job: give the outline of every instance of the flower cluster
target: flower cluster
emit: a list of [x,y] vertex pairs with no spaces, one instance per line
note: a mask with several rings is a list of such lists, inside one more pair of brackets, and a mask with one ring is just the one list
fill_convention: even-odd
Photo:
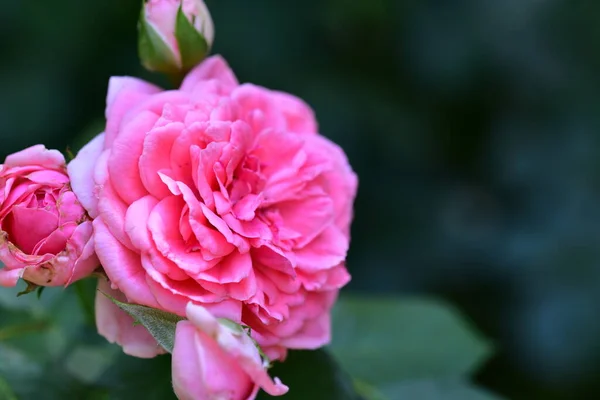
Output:
[[[214,55],[190,70],[178,89],[168,91],[133,77],[111,77],[107,97],[105,131],[89,142],[66,167],[62,154],[39,145],[8,157],[0,169],[0,258],[6,266],[0,270],[1,285],[15,285],[20,277],[35,285],[67,285],[90,274],[100,265],[108,280],[100,279],[96,307],[97,330],[110,341],[119,343],[127,354],[145,358],[172,351],[174,390],[180,399],[253,399],[260,387],[274,396],[286,393],[287,387],[267,375],[264,354],[271,360],[285,360],[288,349],[316,349],[330,341],[330,312],[339,290],[350,280],[345,264],[357,179],[340,147],[319,134],[313,112],[307,104],[292,95],[249,84],[240,84],[223,58]],[[162,347],[152,335],[117,306],[118,301],[139,305],[178,315],[183,319],[176,327],[174,349]],[[144,16],[163,32],[176,15],[176,1],[151,1]],[[178,12],[212,37],[212,22],[200,21],[195,3],[186,1]],[[179,54],[172,29],[164,35],[170,50]]]

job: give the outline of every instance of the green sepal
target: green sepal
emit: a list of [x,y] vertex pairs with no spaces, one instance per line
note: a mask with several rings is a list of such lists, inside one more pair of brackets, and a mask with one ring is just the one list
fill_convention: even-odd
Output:
[[239,324],[229,319],[225,318],[217,318],[218,322],[223,325],[227,327],[237,334],[239,335],[242,334],[247,335],[253,342],[256,347],[263,362],[267,369],[272,368],[272,363],[271,361],[264,352],[258,343],[251,335],[251,327]]
[[229,319],[225,318],[217,318],[217,320],[220,324],[225,326],[231,330],[238,334],[246,333],[243,326]]
[[37,290],[40,286],[38,285],[23,279],[27,285],[27,287],[22,291],[17,294],[17,297],[31,293]]
[[144,3],[143,3],[138,25],[138,53],[142,64],[147,70],[169,74],[175,74],[179,73],[179,66],[175,55],[172,50],[162,37],[150,23],[146,20]]
[[210,51],[210,47],[206,39],[201,33],[197,31],[192,22],[187,18],[180,5],[176,18],[175,35],[178,45],[181,58],[181,67],[183,72],[187,72],[193,68],[206,58]]

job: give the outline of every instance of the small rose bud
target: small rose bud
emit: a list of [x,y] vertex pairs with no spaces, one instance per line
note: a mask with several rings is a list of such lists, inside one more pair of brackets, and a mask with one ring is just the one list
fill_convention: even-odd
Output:
[[203,0],[147,0],[144,5],[140,16],[138,48],[142,64],[150,71],[160,72],[171,75],[181,76],[198,64],[209,54],[214,37],[214,26],[209,12]]
[[172,361],[172,374],[174,390],[179,399],[195,400],[212,399],[241,400],[254,400],[260,388],[272,396],[281,396],[289,390],[279,379],[271,379],[267,371],[267,365],[261,357],[260,352],[255,343],[244,329],[231,321],[220,320],[214,316],[206,308],[189,302],[186,309],[187,320],[179,322],[177,326]]
[[0,268],[0,286],[15,286],[19,278],[39,286],[65,286],[92,273],[100,265],[94,250],[92,222],[70,187],[70,181],[63,155],[55,150],[47,150],[43,145],[36,145],[7,157],[4,164],[0,165],[0,259],[4,264],[4,268]]

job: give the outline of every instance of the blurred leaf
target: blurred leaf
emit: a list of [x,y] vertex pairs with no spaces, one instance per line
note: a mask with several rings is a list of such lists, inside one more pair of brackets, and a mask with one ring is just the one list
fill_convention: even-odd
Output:
[[7,382],[0,375],[0,399],[9,400],[18,400],[15,394],[12,390]]
[[72,350],[64,363],[66,370],[73,376],[83,382],[89,383],[93,383],[100,378],[103,374],[114,362],[121,350],[118,346],[109,345],[107,342],[102,345],[88,346],[78,346]]
[[[330,400],[359,400],[363,398],[358,395],[354,389],[352,380],[338,365],[330,354],[322,349],[313,351],[290,351],[288,357],[285,362],[276,364],[269,372],[271,376],[280,378],[291,390],[283,397],[287,400],[325,399]],[[262,391],[257,399],[273,399]]]
[[34,362],[21,352],[13,348],[0,344],[0,376],[5,382],[10,383],[10,390],[23,399],[32,398],[34,389],[31,383],[43,375],[43,368]]
[[3,288],[0,292],[0,339],[0,377],[9,384],[11,390],[19,400],[40,399],[49,400],[71,398],[90,398],[90,389],[64,368],[63,359],[67,352],[71,351],[77,342],[76,338],[82,326],[83,318],[75,296],[72,290],[49,289],[41,301],[35,296],[15,297],[25,284],[21,283],[15,288]]
[[133,399],[156,400],[177,400],[172,388],[171,377],[171,359],[170,355],[164,355],[156,357],[152,359],[139,359],[120,353],[116,360],[112,365],[101,377],[97,382],[97,387],[106,393],[106,399],[115,400],[128,400]]
[[357,393],[363,397],[368,400],[389,400],[385,395],[376,388],[365,382],[360,380],[354,380],[354,387]]
[[144,326],[163,348],[172,353],[174,345],[176,326],[178,322],[185,320],[182,317],[156,309],[144,306],[124,303],[106,295],[113,303],[133,317],[136,321]]
[[406,300],[347,296],[340,299],[334,311],[333,323],[334,334],[331,349],[344,367],[355,378],[366,381],[379,387],[405,380],[422,379],[456,378],[467,376],[477,369],[491,353],[492,345],[469,326],[455,309],[442,302],[426,299],[404,299]]
[[16,324],[0,328],[0,341],[21,337],[30,333],[34,333],[43,331],[49,328],[49,324],[47,321],[33,321],[20,324]]
[[39,399],[50,400],[58,400],[68,398],[88,398],[87,394],[91,389],[80,383],[66,372],[59,360],[48,362],[35,361],[20,350],[6,346],[0,346],[0,377],[10,384],[11,389],[19,400],[35,400]]
[[56,325],[48,316],[34,313],[29,310],[15,310],[0,306],[0,343],[12,348],[19,348],[26,352],[26,355],[37,361],[44,361],[48,359],[46,350],[47,340],[52,331],[56,329]]
[[447,381],[424,380],[420,381],[405,382],[386,387],[383,391],[389,400],[486,400],[502,400],[497,396],[475,387],[465,382],[451,380]]
[[97,280],[93,278],[76,281],[73,285],[76,292],[79,304],[83,311],[88,324],[95,325],[95,300],[97,284]]

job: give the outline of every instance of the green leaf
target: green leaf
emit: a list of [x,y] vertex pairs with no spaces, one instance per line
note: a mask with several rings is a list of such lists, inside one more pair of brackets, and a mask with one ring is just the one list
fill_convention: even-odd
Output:
[[[58,400],[68,398],[101,400],[96,394],[96,389],[82,382],[80,378],[84,372],[96,370],[105,366],[91,365],[90,361],[97,363],[96,359],[80,363],[76,374],[72,374],[71,359],[70,353],[77,355],[78,343],[94,341],[110,347],[97,333],[95,327],[86,326],[74,292],[72,289],[48,288],[45,292],[43,301],[39,301],[35,296],[16,298],[16,294],[25,284],[19,283],[20,288],[3,288],[0,293],[0,377],[9,383],[11,390],[19,400]],[[0,389],[0,399],[4,399],[4,394]]]
[[175,36],[177,40],[182,64],[182,70],[185,72],[190,70],[201,62],[209,54],[209,44],[201,33],[197,31],[193,24],[188,20],[180,5],[177,15],[175,30]]
[[[280,378],[291,390],[283,397],[287,400],[325,399],[330,400],[359,400],[363,399],[355,390],[351,379],[338,365],[330,354],[324,350],[314,351],[290,351],[288,357],[285,362],[276,364],[269,372],[271,376]],[[257,398],[266,400],[272,398],[262,391]]]
[[144,326],[163,348],[172,354],[174,345],[176,326],[178,322],[185,320],[182,317],[159,310],[144,306],[132,304],[123,303],[105,294],[111,301],[134,318],[136,322]]
[[94,383],[104,372],[110,368],[114,361],[122,350],[117,346],[110,345],[106,343],[103,345],[80,345],[74,348],[64,362],[64,367],[72,376],[85,383]]
[[502,398],[464,382],[456,380],[439,381],[433,380],[424,380],[422,381],[410,381],[397,384],[384,388],[384,392],[389,400],[490,400],[502,400]]
[[456,310],[443,302],[426,299],[410,299],[402,300],[390,298],[352,297],[348,296],[341,298],[334,310],[333,319],[333,338],[331,349],[344,367],[354,377],[379,387],[404,380],[419,379],[455,378],[467,376],[477,369],[488,357],[492,351],[492,345],[477,333],[461,316]]
[[7,381],[0,376],[0,399],[9,400],[18,400],[15,394],[12,390]]
[[142,64],[147,70],[171,74],[178,73],[179,69],[177,60],[175,55],[165,40],[146,19],[143,5],[141,12],[138,25],[138,53]]

